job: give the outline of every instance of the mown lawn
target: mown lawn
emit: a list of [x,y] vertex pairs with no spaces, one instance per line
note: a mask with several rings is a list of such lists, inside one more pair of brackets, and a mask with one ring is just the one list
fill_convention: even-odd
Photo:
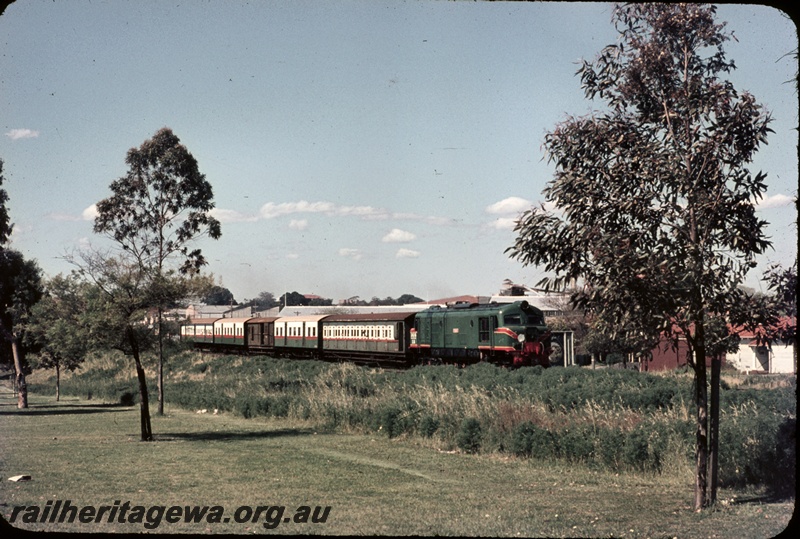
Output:
[[[769,501],[760,492],[722,490],[716,509],[698,513],[691,511],[692,478],[604,472],[580,466],[557,465],[493,454],[470,455],[457,452],[441,452],[406,439],[378,435],[326,434],[298,421],[247,419],[228,414],[198,414],[168,407],[165,417],[152,416],[156,442],[138,442],[138,407],[113,406],[69,397],[56,404],[51,397],[31,396],[29,410],[18,410],[8,387],[0,387],[0,513],[8,521],[17,506],[36,506],[44,510],[50,500],[70,500],[73,506],[152,506],[223,506],[228,522],[168,523],[164,519],[152,530],[139,523],[100,522],[22,523],[24,512],[18,511],[14,526],[32,530],[86,532],[345,534],[368,535],[441,535],[551,537],[710,537],[771,538],[787,528],[795,503]],[[294,523],[290,518],[299,507],[331,507],[325,522]],[[266,506],[258,522],[235,522],[234,511],[243,506]],[[287,507],[274,529],[265,528],[267,506]],[[30,474],[31,482],[9,482],[9,476]]]

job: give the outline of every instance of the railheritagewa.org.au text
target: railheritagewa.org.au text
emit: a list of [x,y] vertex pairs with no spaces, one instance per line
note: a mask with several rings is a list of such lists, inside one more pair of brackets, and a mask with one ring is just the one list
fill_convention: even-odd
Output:
[[57,523],[93,524],[102,523],[126,523],[141,524],[145,529],[153,530],[164,524],[172,525],[201,523],[214,524],[234,522],[239,523],[261,524],[265,529],[274,529],[283,524],[325,524],[331,513],[331,506],[301,506],[291,509],[281,505],[243,505],[230,512],[220,505],[155,505],[149,506],[135,505],[128,501],[115,500],[111,505],[75,505],[69,500],[52,500],[42,505],[18,506],[13,507],[10,514],[9,522],[30,524]]

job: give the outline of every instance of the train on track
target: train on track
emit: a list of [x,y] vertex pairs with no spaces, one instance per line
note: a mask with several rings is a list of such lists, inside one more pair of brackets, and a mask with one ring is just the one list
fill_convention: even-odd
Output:
[[261,354],[279,357],[314,359],[400,366],[447,363],[464,365],[483,361],[506,366],[549,366],[550,344],[551,335],[541,311],[525,301],[511,303],[457,304],[446,307],[434,306],[420,312],[410,312],[233,318],[191,318],[181,326],[181,340],[201,350],[243,354]]

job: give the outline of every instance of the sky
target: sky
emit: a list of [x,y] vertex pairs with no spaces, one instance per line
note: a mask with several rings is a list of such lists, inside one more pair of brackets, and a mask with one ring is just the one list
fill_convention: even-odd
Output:
[[[570,115],[582,116],[601,104],[586,101],[575,73],[581,60],[593,60],[603,47],[616,41],[611,3],[549,3],[371,0],[174,1],[154,0],[20,0],[8,6],[0,19],[0,149],[13,226],[12,247],[38,262],[48,278],[73,269],[63,257],[76,249],[109,247],[109,240],[92,232],[94,204],[111,195],[109,184],[126,173],[125,154],[164,127],[170,127],[197,160],[212,188],[223,237],[197,242],[209,262],[205,269],[240,302],[266,292],[295,291],[334,299],[415,295],[427,300],[465,294],[498,294],[505,279],[533,287],[545,275],[541,268],[524,266],[504,253],[515,242],[513,223],[519,212],[543,201],[542,191],[554,170],[543,158],[543,136]],[[796,259],[798,160],[797,32],[794,22],[782,11],[760,4],[722,4],[717,15],[738,38],[724,47],[738,69],[728,77],[739,91],[748,90],[773,114],[773,132],[750,169],[767,172],[768,193],[758,208],[774,247],[762,256],[747,285],[764,290],[759,277],[772,262],[789,266]]]

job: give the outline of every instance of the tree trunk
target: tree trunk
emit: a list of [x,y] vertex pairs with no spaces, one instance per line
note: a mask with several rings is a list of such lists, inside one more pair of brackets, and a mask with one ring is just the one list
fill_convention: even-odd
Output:
[[693,347],[695,378],[696,430],[696,459],[694,505],[694,510],[698,511],[706,507],[708,479],[708,405],[707,382],[707,371],[705,357],[704,319],[701,313],[695,321],[695,331]]
[[158,310],[158,348],[159,352],[158,365],[158,415],[163,416],[164,414],[164,399],[163,376],[163,336],[162,332],[163,328],[162,314],[162,309],[159,305]]
[[148,393],[145,373],[140,360],[138,343],[132,329],[128,327],[128,337],[134,359],[139,386],[140,396],[140,421],[141,441],[153,441],[153,437],[150,418]]
[[718,354],[712,359],[711,368],[710,409],[711,407],[710,424],[710,433],[709,456],[710,478],[709,505],[715,504],[718,484],[719,446],[719,412],[720,392],[721,358]]
[[55,365],[56,373],[56,402],[60,401],[60,365],[57,361]]
[[28,401],[27,386],[24,368],[24,353],[19,339],[16,335],[11,338],[12,351],[16,373],[16,380],[18,403],[17,405],[19,409],[24,409],[28,408]]

